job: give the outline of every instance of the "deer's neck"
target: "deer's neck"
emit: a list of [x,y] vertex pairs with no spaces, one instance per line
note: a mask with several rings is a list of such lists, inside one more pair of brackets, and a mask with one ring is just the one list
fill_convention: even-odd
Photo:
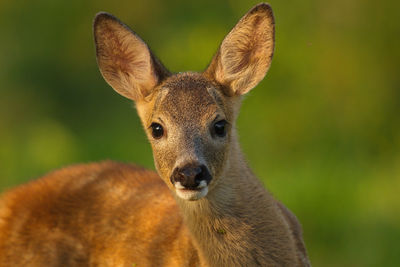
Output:
[[[280,254],[279,249],[285,249],[279,244],[274,244],[278,232],[287,232],[287,225],[284,224],[273,199],[254,175],[244,160],[237,142],[232,148],[230,157],[225,175],[218,180],[216,186],[212,188],[206,197],[198,201],[188,201],[177,199],[187,226],[199,251],[200,257],[208,266],[250,266],[268,263],[277,264],[273,258]],[[279,236],[280,240],[290,243],[286,234]]]

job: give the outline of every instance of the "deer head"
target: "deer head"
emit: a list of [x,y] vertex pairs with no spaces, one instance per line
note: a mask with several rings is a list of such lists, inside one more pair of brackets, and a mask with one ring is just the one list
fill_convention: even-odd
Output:
[[235,123],[241,100],[241,96],[249,91],[263,79],[270,65],[274,48],[274,21],[271,8],[266,4],[259,4],[248,12],[226,36],[213,59],[204,72],[198,73],[191,72],[171,74],[154,55],[140,37],[112,15],[105,13],[99,13],[94,20],[94,30],[97,59],[101,73],[109,85],[120,94],[134,101],[143,125],[152,147],[156,169],[169,188],[179,197],[188,200],[199,200],[214,189],[230,167],[236,142]]

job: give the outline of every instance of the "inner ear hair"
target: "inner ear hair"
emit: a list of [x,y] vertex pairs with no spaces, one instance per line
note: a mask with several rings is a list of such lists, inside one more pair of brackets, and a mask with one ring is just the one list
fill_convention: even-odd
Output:
[[96,15],[94,22],[94,32],[96,48],[96,53],[99,69],[104,78],[113,89],[122,95],[135,101],[145,100],[145,97],[149,95],[155,86],[171,74],[152,53],[144,41],[126,25],[110,14],[102,12]]
[[261,3],[253,8],[246,14],[241,19],[225,38],[221,44],[217,53],[204,73],[222,85],[223,91],[228,95],[241,95],[246,93],[256,86],[264,77],[270,66],[274,49],[274,19],[271,7],[265,3]]

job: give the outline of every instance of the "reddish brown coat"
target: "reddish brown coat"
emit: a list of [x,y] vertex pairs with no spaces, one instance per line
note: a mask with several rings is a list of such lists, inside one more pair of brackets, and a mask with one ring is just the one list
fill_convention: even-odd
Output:
[[[236,131],[236,123],[242,96],[262,80],[270,66],[274,44],[274,21],[271,8],[266,4],[259,4],[248,12],[225,38],[209,66],[203,73],[182,73],[172,75],[151,52],[143,41],[125,25],[108,13],[99,13],[95,20],[94,29],[98,64],[103,77],[118,93],[135,101],[139,115],[152,146],[157,173],[122,163],[105,162],[73,166],[53,172],[37,180],[7,192],[0,200],[0,266],[219,266],[309,266],[300,226],[296,218],[285,206],[274,199],[248,167],[240,148]],[[212,178],[198,190],[178,187],[171,178],[174,171],[189,163],[196,166],[202,164]],[[216,121],[226,121],[226,135],[217,136],[212,132]],[[154,137],[152,123],[158,123],[164,130],[162,136]]]

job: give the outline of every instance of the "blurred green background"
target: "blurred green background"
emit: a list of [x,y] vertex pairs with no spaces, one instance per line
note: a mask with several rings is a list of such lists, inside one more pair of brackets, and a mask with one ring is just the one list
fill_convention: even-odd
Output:
[[[272,66],[265,80],[245,98],[238,125],[242,146],[253,169],[275,195],[296,213],[303,225],[305,239],[313,266],[400,266],[400,44],[399,1],[344,0],[330,1],[313,0],[299,1],[270,0],[276,19],[276,52]],[[205,68],[224,36],[244,13],[258,2],[249,0],[233,1],[176,1],[148,0],[144,1],[20,0],[2,0],[0,4],[0,191],[37,177],[53,169],[74,163],[110,159],[138,163],[153,169],[151,151],[132,104],[114,92],[103,80],[96,66],[91,24],[95,13],[103,10],[114,14],[138,33],[171,71],[200,70]]]

